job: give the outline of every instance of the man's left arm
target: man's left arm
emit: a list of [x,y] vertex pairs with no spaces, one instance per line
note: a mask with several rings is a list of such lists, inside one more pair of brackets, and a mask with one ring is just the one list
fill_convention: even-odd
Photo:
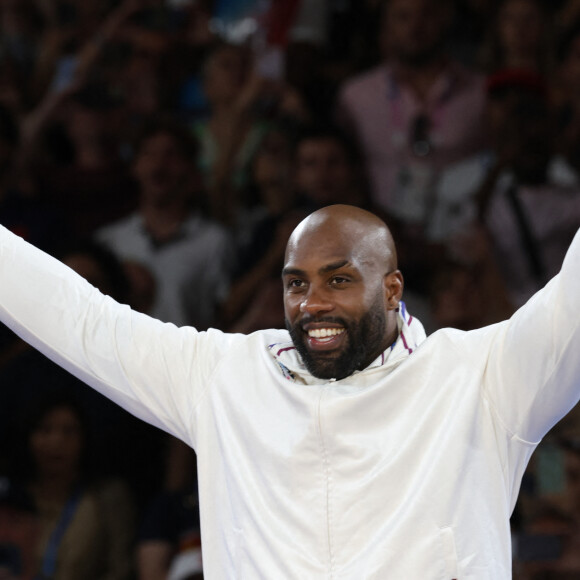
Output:
[[537,293],[505,323],[498,325],[490,351],[484,382],[485,395],[494,407],[498,416],[508,431],[522,439],[535,443],[574,406],[580,397],[580,231],[572,243],[559,274]]

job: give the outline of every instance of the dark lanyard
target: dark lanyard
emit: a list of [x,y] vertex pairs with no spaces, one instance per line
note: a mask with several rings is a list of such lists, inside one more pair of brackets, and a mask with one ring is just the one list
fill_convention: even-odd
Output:
[[69,497],[61,513],[60,518],[56,526],[49,539],[48,545],[43,557],[41,575],[35,580],[48,579],[53,577],[56,570],[58,549],[68,526],[72,519],[80,501],[82,494],[81,489],[77,488]]

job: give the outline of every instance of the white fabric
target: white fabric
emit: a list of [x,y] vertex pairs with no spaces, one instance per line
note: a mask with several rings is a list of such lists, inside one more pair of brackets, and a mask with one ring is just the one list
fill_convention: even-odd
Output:
[[[412,318],[385,362],[382,357],[365,370],[339,381],[318,381],[305,372],[284,331],[261,331],[248,336],[180,329],[136,313],[99,294],[76,274],[0,228],[0,318],[42,351],[130,411],[190,443],[198,454],[204,573],[210,579],[340,579],[503,580],[511,577],[509,519],[527,460],[542,436],[575,404],[580,388],[579,370],[580,334],[580,236],[576,237],[560,275],[507,322],[468,333],[451,330],[439,331],[414,348]],[[419,324],[415,338],[422,339]]]
[[215,322],[216,309],[228,293],[233,260],[232,249],[232,239],[223,227],[198,215],[192,214],[182,225],[177,237],[157,247],[147,232],[142,218],[139,213],[135,213],[120,221],[104,227],[97,232],[96,238],[123,260],[135,261],[149,268],[156,281],[155,298],[150,314],[163,321],[182,325],[191,324],[203,329]]
[[196,548],[192,548],[178,554],[173,559],[167,576],[167,580],[186,580],[193,575],[203,572],[201,549]]

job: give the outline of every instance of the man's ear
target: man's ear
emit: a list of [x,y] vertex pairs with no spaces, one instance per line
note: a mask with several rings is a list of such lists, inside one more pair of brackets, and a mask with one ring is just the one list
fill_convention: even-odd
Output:
[[394,270],[385,275],[384,280],[384,287],[387,306],[388,310],[393,310],[397,308],[402,297],[404,286],[404,282],[402,274],[399,270]]

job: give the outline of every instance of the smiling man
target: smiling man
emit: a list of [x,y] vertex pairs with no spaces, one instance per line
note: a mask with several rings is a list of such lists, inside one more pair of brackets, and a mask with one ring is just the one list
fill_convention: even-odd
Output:
[[311,375],[325,379],[342,379],[365,368],[394,342],[398,333],[396,310],[402,295],[403,279],[396,265],[396,251],[390,232],[383,222],[370,213],[354,211],[352,207],[339,205],[314,214],[297,228],[289,241],[283,275],[285,292],[284,299],[288,330],[294,344]]
[[580,390],[580,235],[573,242],[560,274],[507,322],[469,332],[447,329],[426,338],[421,324],[405,310],[394,245],[386,225],[370,213],[353,207],[331,206],[313,213],[298,226],[289,240],[283,275],[287,330],[263,330],[247,336],[168,325],[119,305],[60,264],[0,227],[0,319],[57,362],[133,413],[186,441],[197,451],[204,572],[212,580],[250,579],[505,580],[511,578],[510,517],[526,464],[539,440],[577,401]]

